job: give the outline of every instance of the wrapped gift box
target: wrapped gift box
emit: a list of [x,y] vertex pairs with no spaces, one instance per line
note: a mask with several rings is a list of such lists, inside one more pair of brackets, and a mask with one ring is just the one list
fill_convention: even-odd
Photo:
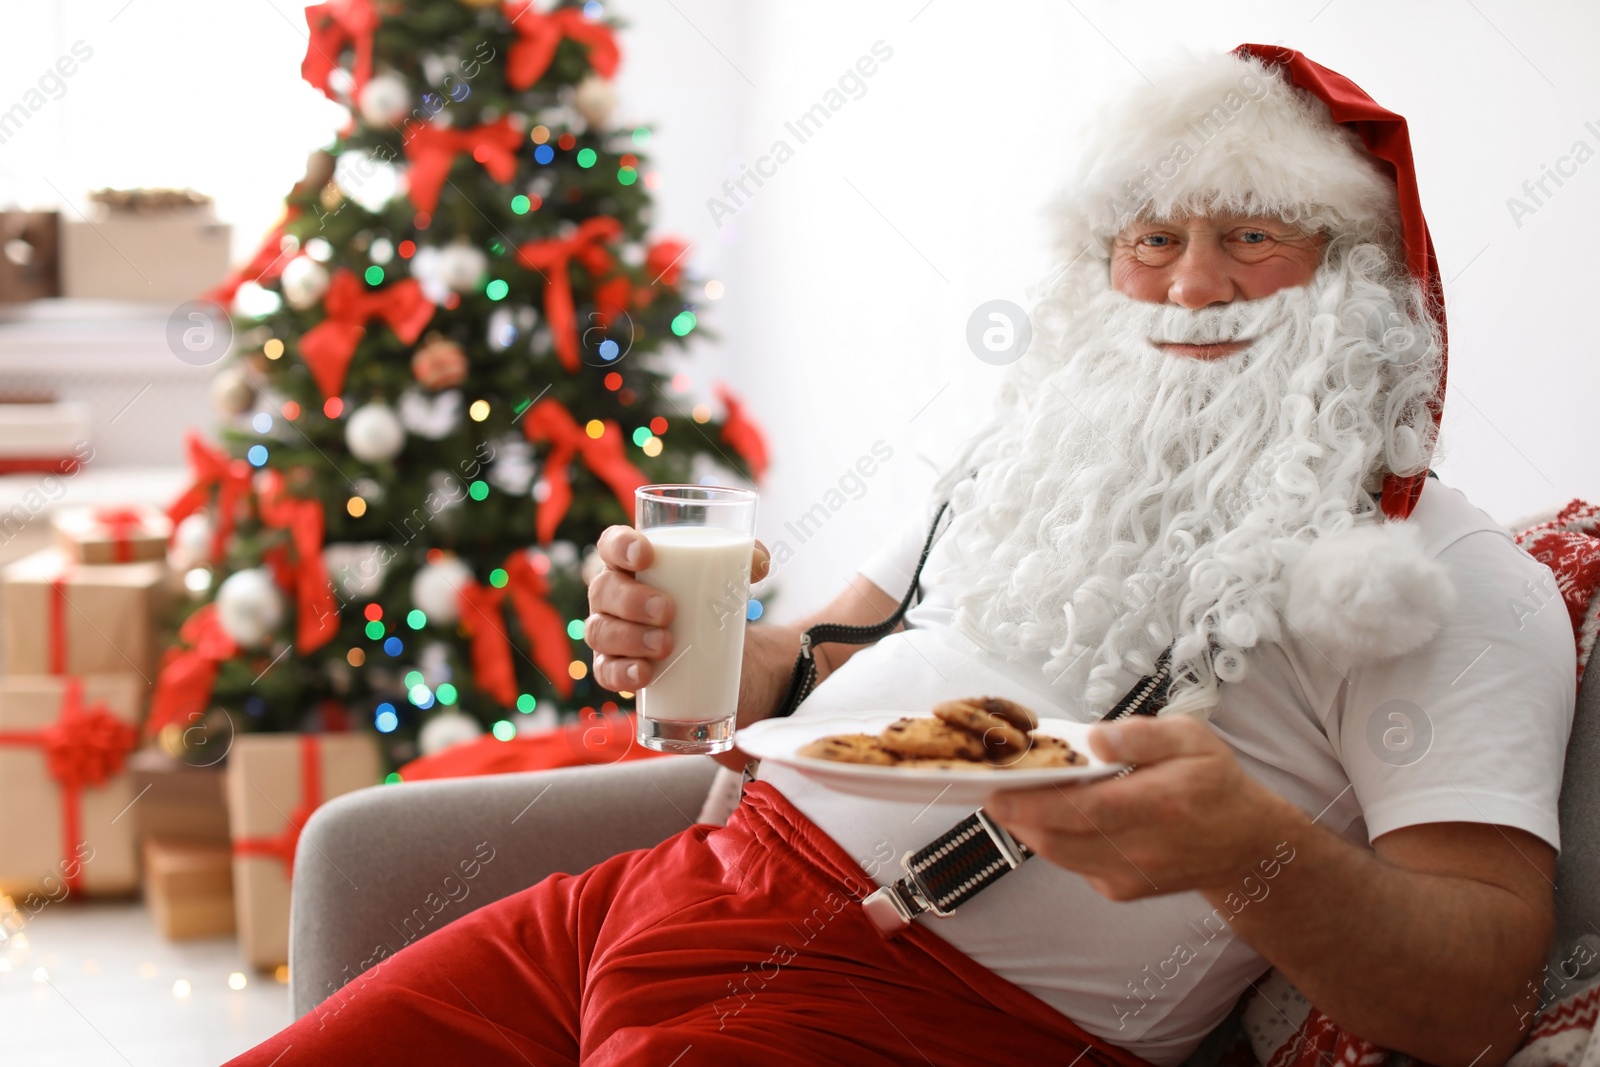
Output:
[[[380,759],[375,738],[368,733],[325,733],[321,734],[260,734],[239,736],[227,757],[226,787],[232,845],[237,929],[244,958],[258,968],[272,968],[287,961],[291,877],[299,832],[314,809],[331,798],[379,782]],[[319,856],[307,862],[324,862]]]
[[172,525],[163,512],[150,506],[64,507],[53,513],[51,519],[61,550],[76,562],[86,564],[116,564],[164,560]]
[[22,896],[37,889],[58,897],[61,887],[90,894],[120,894],[138,889],[134,825],[127,812],[135,797],[125,759],[136,743],[144,684],[138,676],[126,673],[80,677],[18,676],[0,678],[0,826],[0,891]]
[[165,563],[155,562],[86,566],[74,564],[58,549],[47,549],[20,559],[0,571],[4,589],[0,604],[0,625],[4,626],[5,670],[8,674],[86,674],[132,672],[151,680],[156,676],[155,622],[167,591]]
[[227,844],[203,843],[146,838],[143,844],[145,901],[163,935],[174,940],[232,935],[235,929],[231,850]]
[[159,839],[169,843],[228,845],[229,835],[222,760],[211,766],[194,766],[155,748],[146,748],[134,753],[129,760],[129,769],[138,802],[129,814],[141,839]]
[[66,297],[80,299],[176,302],[192,300],[222,281],[227,274],[231,227],[217,221],[210,207],[198,206],[151,212],[93,209],[94,221],[66,217],[61,224],[61,290]]
[[[94,453],[90,444],[90,412],[86,405],[74,402],[56,402],[30,399],[25,401],[0,403],[0,473],[34,472],[60,474],[74,473]],[[37,492],[38,502],[31,502],[25,495],[22,508],[28,519],[44,507],[47,498]],[[15,515],[19,509],[14,507],[6,516],[5,529],[14,536]]]

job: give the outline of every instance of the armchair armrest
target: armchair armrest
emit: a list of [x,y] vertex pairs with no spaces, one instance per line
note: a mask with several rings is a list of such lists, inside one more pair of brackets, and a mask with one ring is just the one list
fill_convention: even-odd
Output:
[[374,963],[476,908],[531,886],[552,873],[577,873],[617,853],[652,846],[693,824],[718,766],[706,757],[680,757],[540,772],[370,787],[336,798],[319,808],[306,825],[297,848],[290,924],[290,993],[293,1014],[297,1019]]

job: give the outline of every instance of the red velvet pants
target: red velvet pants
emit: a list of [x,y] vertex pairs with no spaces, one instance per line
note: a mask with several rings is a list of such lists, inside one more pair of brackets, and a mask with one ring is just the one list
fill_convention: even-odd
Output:
[[869,1065],[1078,1064],[1082,1067],[1143,1067],[1137,1056],[1093,1040],[1048,1005],[983,968],[919,925],[890,941],[876,934],[856,901],[873,887],[857,863],[767,784],[754,782],[727,828],[694,826],[652,849],[618,855],[579,875],[557,875],[451,923],[374,966],[300,1020],[230,1063],[242,1067],[320,1067],[331,1064],[611,1065],[812,1067],[817,1064]]

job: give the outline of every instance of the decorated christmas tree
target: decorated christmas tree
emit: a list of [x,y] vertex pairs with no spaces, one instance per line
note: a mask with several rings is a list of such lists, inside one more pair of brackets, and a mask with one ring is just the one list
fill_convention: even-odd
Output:
[[305,80],[352,111],[350,123],[288,195],[282,220],[251,262],[212,297],[232,310],[233,350],[215,380],[221,444],[190,439],[193,486],[171,509],[188,600],[154,694],[149,726],[171,746],[229,730],[312,730],[367,724],[386,737],[391,764],[483,727],[509,738],[518,723],[618,711],[615,697],[593,685],[581,629],[587,612],[584,565],[605,526],[632,521],[632,490],[649,482],[734,482],[759,476],[766,460],[761,436],[723,386],[704,396],[674,357],[699,328],[685,244],[648,235],[654,177],[644,153],[650,130],[610,126],[619,47],[598,2],[553,7],[448,0],[336,0],[309,8]]

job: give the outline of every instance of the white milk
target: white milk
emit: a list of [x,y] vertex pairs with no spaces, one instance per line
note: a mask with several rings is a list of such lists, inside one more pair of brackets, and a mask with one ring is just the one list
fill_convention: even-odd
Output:
[[656,679],[640,691],[640,709],[650,719],[680,721],[718,719],[735,713],[749,594],[749,576],[754,540],[751,534],[715,528],[671,525],[642,531],[654,549],[652,565],[637,574],[638,580],[670,595],[677,611],[668,627],[673,637],[670,657],[657,663]]

